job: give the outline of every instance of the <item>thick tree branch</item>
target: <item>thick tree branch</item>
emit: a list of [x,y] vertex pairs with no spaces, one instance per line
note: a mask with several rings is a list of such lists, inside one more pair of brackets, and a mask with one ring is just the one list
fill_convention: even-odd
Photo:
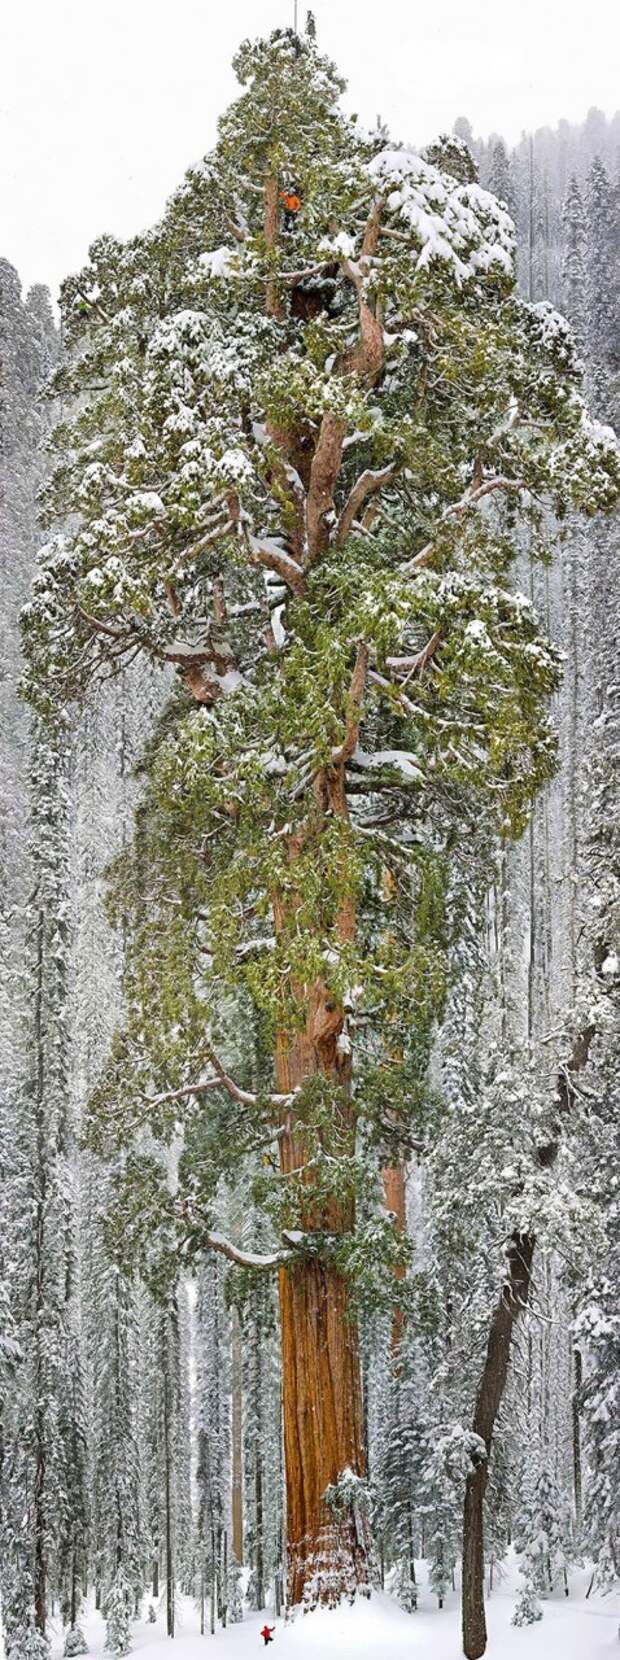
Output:
[[395,476],[397,469],[396,463],[391,463],[379,470],[368,469],[361,474],[352,489],[340,516],[335,538],[335,546],[342,547],[361,508],[371,495],[376,493]]
[[205,1244],[211,1249],[223,1254],[228,1260],[241,1267],[258,1270],[271,1270],[278,1269],[290,1263],[294,1254],[289,1250],[276,1251],[270,1254],[260,1255],[240,1249],[225,1237],[215,1232],[209,1232],[204,1237]]
[[361,640],[358,644],[348,701],[348,709],[345,733],[343,743],[332,751],[332,759],[335,765],[345,764],[352,756],[357,746],[359,736],[362,702],[367,679],[369,659],[369,649],[365,641]]
[[330,527],[329,520],[334,508],[334,494],[342,462],[343,445],[347,427],[345,419],[328,412],[323,417],[311,467],[306,510],[307,532],[307,562],[310,566],[318,561],[329,543]]
[[135,643],[135,639],[128,636],[126,630],[116,628],[91,615],[83,607],[77,606],[78,613],[91,629],[94,632],[109,638],[118,643],[125,643],[127,649],[131,649]]
[[244,526],[244,532],[251,562],[262,566],[280,576],[292,594],[300,595],[304,592],[305,586],[304,572],[291,555],[274,544],[267,546],[264,539],[255,538]]
[[372,207],[363,237],[362,250],[359,260],[354,262],[347,258],[342,261],[342,269],[355,288],[358,303],[359,323],[359,338],[355,346],[343,356],[339,365],[341,372],[358,374],[369,384],[374,385],[383,369],[385,358],[385,344],[382,320],[368,303],[366,296],[366,283],[371,262],[376,253],[380,232],[383,203],[379,198]]
[[260,1099],[264,1099],[266,1105],[272,1106],[279,1111],[289,1106],[293,1098],[292,1094],[275,1094],[260,1098],[256,1093],[245,1090],[238,1086],[226,1071],[221,1061],[214,1050],[210,1046],[206,1052],[221,1085],[239,1104],[247,1106],[255,1106]]

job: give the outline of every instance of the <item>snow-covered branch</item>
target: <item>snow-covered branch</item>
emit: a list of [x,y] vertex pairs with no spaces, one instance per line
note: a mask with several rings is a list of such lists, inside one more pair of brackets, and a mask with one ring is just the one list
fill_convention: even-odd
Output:
[[264,1097],[240,1087],[228,1073],[214,1050],[209,1047],[206,1052],[209,1060],[214,1069],[214,1076],[199,1079],[174,1089],[162,1092],[155,1096],[148,1098],[146,1103],[151,1110],[169,1101],[179,1100],[193,1095],[197,1095],[223,1089],[242,1106],[254,1107],[260,1099],[268,1106],[272,1106],[279,1111],[288,1107],[293,1099],[292,1093],[268,1095]]
[[397,469],[396,463],[390,463],[380,470],[367,469],[359,477],[351,491],[340,516],[335,537],[335,546],[342,547],[361,508],[369,497],[376,493],[395,476]]
[[274,1270],[290,1263],[293,1253],[289,1250],[281,1250],[266,1254],[258,1254],[242,1250],[236,1246],[224,1236],[216,1232],[210,1232],[205,1235],[205,1244],[213,1250],[220,1253],[233,1263],[244,1268],[259,1270]]
[[[446,508],[439,521],[438,530],[452,517],[459,517],[465,514],[487,496],[495,492],[514,492],[519,493],[527,487],[523,480],[515,480],[502,477],[495,477],[484,481],[476,487],[467,491],[459,500]],[[422,568],[429,564],[437,551],[437,541],[435,537],[410,560],[404,568],[407,572]]]
[[416,673],[421,673],[436,652],[441,638],[440,630],[436,630],[421,650],[412,656],[393,656],[386,659],[387,666],[396,672],[405,674],[409,679]]
[[304,593],[305,581],[303,570],[292,556],[273,539],[268,537],[258,538],[248,531],[246,537],[248,549],[252,563],[258,564],[280,576],[291,592],[298,595]]

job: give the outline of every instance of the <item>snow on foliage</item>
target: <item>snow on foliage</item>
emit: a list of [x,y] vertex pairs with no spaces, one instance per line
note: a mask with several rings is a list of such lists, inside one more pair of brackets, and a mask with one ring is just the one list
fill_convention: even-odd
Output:
[[370,176],[385,193],[388,208],[412,230],[419,247],[416,266],[421,270],[435,259],[449,264],[459,282],[466,282],[497,265],[508,277],[512,275],[514,264],[514,226],[509,216],[492,196],[475,183],[460,184],[425,161],[413,150],[385,149],[369,163]]

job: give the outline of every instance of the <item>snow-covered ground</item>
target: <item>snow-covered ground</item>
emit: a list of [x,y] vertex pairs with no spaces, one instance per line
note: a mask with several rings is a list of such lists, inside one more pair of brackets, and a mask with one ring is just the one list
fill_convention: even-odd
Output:
[[[461,1660],[459,1600],[455,1595],[440,1613],[425,1592],[418,1613],[409,1616],[385,1594],[335,1612],[320,1611],[285,1624],[268,1615],[268,1624],[277,1624],[270,1652],[271,1660],[365,1660]],[[514,1577],[511,1573],[488,1601],[489,1660],[615,1660],[620,1654],[618,1635],[620,1596],[585,1599],[588,1577],[585,1573],[573,1577],[570,1597],[546,1601],[543,1619],[531,1627],[515,1628],[510,1624],[514,1603]],[[211,1660],[248,1660],[265,1652],[260,1633],[266,1614],[248,1616],[242,1623],[201,1638],[197,1611],[189,1599],[180,1599],[177,1636],[172,1646],[165,1634],[162,1612],[156,1625],[135,1622],[132,1647],[141,1660]],[[100,1616],[92,1613],[83,1620],[91,1660],[104,1660],[105,1627]],[[61,1634],[53,1645],[54,1660],[62,1654]]]

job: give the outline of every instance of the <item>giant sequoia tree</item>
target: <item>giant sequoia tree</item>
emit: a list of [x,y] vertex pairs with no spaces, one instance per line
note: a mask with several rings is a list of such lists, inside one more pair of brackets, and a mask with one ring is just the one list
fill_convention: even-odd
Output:
[[[241,96],[221,121],[216,151],[186,179],[155,230],[124,245],[104,237],[63,291],[67,358],[58,379],[70,415],[55,431],[56,467],[45,505],[51,532],[24,621],[28,691],[38,709],[59,715],[69,700],[140,656],[176,669],[179,682],[149,753],[134,847],[115,865],[110,900],[127,938],[127,1017],[92,1105],[92,1142],[126,1145],[120,1227],[155,1276],[212,1247],[250,1271],[279,1270],[290,1600],[331,1600],[368,1583],[372,1573],[364,1494],[365,1456],[355,1311],[359,1297],[396,1287],[403,1240],[381,1207],[377,1174],[428,1132],[424,1084],[430,1036],[442,1002],[460,868],[496,834],[518,834],[555,757],[545,700],[559,678],[557,658],[509,575],[519,523],[528,522],[535,554],[545,553],[543,501],[561,515],[569,499],[591,513],[615,498],[619,465],[611,435],[587,423],[569,331],[549,306],[527,307],[514,291],[512,224],[494,198],[477,187],[468,155],[453,141],[423,157],[360,132],[338,109],[342,82],[312,40],[284,31],[237,54]],[[245,1251],[213,1231],[213,1195],[243,1153],[264,1147],[270,1159],[253,1189],[273,1228],[272,1252]],[[249,1088],[257,1027],[272,1064],[267,1084]],[[165,1148],[183,1123],[184,1144],[174,1185]],[[285,216],[282,197],[294,186],[302,206]]]

